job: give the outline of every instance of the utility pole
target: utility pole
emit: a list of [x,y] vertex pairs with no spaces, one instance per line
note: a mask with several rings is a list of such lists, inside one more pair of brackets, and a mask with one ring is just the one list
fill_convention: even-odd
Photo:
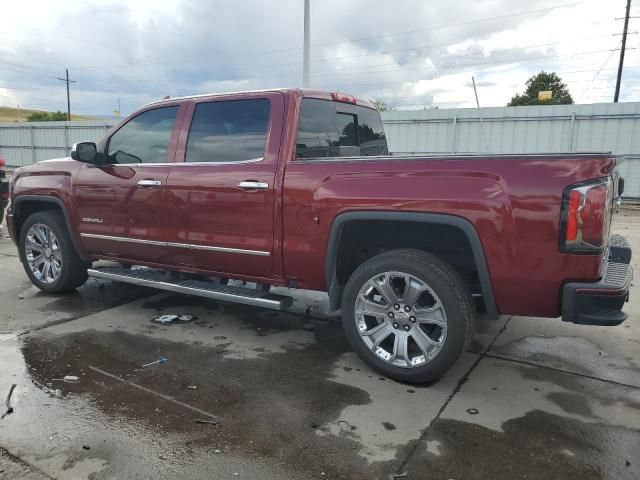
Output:
[[303,57],[303,87],[307,88],[310,87],[310,0],[304,0],[304,34]]
[[64,81],[66,83],[67,97],[67,102],[68,118],[69,122],[71,120],[70,105],[70,97],[69,84],[72,83],[76,83],[75,79],[74,81],[69,79],[69,74],[68,69],[65,69],[66,73],[66,78],[62,78],[58,77],[58,80]]
[[615,92],[614,97],[614,103],[617,103],[619,98],[620,88],[623,69],[625,51],[630,11],[631,0],[627,0],[626,8],[626,12],[624,20],[624,24],[622,38],[620,56],[617,77]]
[[21,120],[21,114],[20,105],[17,105],[17,113],[18,117],[17,122],[19,123]]

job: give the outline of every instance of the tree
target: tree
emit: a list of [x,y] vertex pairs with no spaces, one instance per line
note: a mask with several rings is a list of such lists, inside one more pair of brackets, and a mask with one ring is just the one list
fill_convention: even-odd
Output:
[[369,101],[375,106],[378,111],[382,112],[387,111],[392,111],[396,109],[388,104],[388,103],[381,99],[370,99]]
[[54,112],[34,112],[30,114],[27,118],[27,122],[46,121],[67,121],[67,114],[60,111]]
[[[526,83],[526,88],[523,94],[515,94],[506,106],[539,105],[574,104],[574,102],[567,86],[556,73],[552,72],[549,73],[542,71],[541,72],[529,78]],[[542,91],[552,91],[552,97],[547,100],[540,100],[538,94]]]

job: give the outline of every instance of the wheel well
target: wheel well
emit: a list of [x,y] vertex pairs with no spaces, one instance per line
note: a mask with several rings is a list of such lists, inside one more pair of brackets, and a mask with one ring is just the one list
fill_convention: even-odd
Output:
[[473,293],[479,293],[480,289],[477,269],[472,249],[466,234],[455,226],[431,223],[384,220],[350,221],[342,230],[336,256],[336,277],[339,283],[344,285],[355,269],[366,260],[374,256],[387,251],[402,248],[409,248],[427,251],[443,259],[453,266],[463,277]]
[[62,213],[60,206],[53,202],[38,200],[26,200],[19,203],[14,213],[15,215],[15,226],[16,236],[19,240],[20,237],[22,226],[27,218],[34,213],[45,211],[58,211]]
[[473,225],[466,219],[452,215],[412,212],[374,212],[346,212],[337,217],[332,226],[326,258],[325,275],[331,310],[337,310],[340,306],[343,290],[348,279],[355,269],[367,259],[389,250],[410,248],[426,251],[438,256],[452,265],[462,276],[473,294],[481,294],[484,308],[489,317],[496,318],[499,314],[495,301],[488,269],[481,242]]

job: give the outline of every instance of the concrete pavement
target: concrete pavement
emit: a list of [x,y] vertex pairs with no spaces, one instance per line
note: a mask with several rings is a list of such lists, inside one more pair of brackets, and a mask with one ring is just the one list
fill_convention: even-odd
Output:
[[[631,479],[640,477],[640,336],[637,286],[633,288],[627,323],[613,328],[576,326],[553,319],[503,317],[496,322],[480,318],[472,346],[444,378],[431,386],[402,385],[374,374],[350,351],[336,318],[325,315],[324,297],[307,291],[298,296],[292,312],[275,312],[93,280],[70,296],[48,296],[31,287],[10,243],[3,237],[0,248],[0,399],[14,382],[17,386],[11,401],[16,411],[0,421],[0,478],[216,478],[305,479],[309,478],[384,479],[403,474],[409,479],[536,478],[586,478]],[[640,251],[640,214],[623,209],[614,226]],[[186,324],[159,325],[150,320],[160,313],[190,313],[198,319]],[[141,368],[161,355],[169,359],[166,364]],[[59,381],[66,375],[78,375],[78,384]]]

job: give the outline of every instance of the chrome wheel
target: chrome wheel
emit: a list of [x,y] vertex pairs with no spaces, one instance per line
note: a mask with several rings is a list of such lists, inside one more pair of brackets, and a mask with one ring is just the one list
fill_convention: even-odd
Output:
[[36,279],[45,284],[52,284],[60,277],[62,270],[62,255],[59,241],[51,229],[47,226],[43,224],[34,224],[27,232],[24,246],[25,250],[25,258],[31,271]]
[[386,272],[376,275],[367,281],[358,293],[355,304],[355,318],[357,329],[362,340],[375,355],[390,365],[405,368],[417,367],[432,361],[442,350],[447,334],[447,317],[442,303],[436,294],[425,282],[410,274],[399,272]]

